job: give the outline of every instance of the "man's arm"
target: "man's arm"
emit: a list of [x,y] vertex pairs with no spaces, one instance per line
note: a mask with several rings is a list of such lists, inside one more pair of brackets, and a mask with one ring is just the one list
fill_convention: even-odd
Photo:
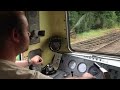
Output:
[[28,63],[28,60],[26,60],[16,61],[15,64],[19,66],[26,67],[29,65],[34,64],[38,64],[36,65],[41,64],[43,63],[43,59],[38,55],[37,55],[32,58],[31,59]]
[[27,60],[23,60],[21,61],[17,61],[14,63],[18,66],[27,67],[29,65]]

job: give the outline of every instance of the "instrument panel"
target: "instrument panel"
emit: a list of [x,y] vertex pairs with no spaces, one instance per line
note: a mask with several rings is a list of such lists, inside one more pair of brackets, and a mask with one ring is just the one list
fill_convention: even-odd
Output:
[[[110,65],[94,61],[92,61],[88,59],[86,59],[81,56],[78,57],[76,54],[76,56],[71,54],[62,54],[56,53],[55,56],[54,60],[52,61],[57,62],[57,66],[56,63],[52,63],[51,66],[53,68],[52,70],[55,70],[55,73],[47,74],[48,75],[54,79],[63,79],[69,77],[77,76],[78,77],[82,76],[85,72],[87,72],[91,74],[97,78],[95,79],[105,79],[102,71],[97,67],[95,63],[96,63],[100,66],[104,68],[104,69],[108,71],[109,77],[110,75],[110,79],[120,79],[120,67]],[[45,68],[49,71],[52,72],[51,70],[51,68],[47,67],[49,68]],[[41,69],[37,69],[39,68],[35,69],[36,70],[41,72]],[[105,78],[108,79],[109,79],[109,78]],[[59,66],[58,64],[59,62]]]
[[90,73],[98,78],[102,79],[103,78],[102,75],[101,71],[97,68],[95,67],[93,63],[95,62],[91,62],[91,61],[76,57],[71,56],[67,55],[69,56],[65,55],[63,55],[62,60],[60,64],[59,70],[61,70],[67,73],[68,76],[82,76],[85,72],[89,72]]
[[[89,72],[90,73],[96,77],[96,79],[104,79],[103,74],[100,70],[101,69],[99,69],[94,65],[94,61],[89,61],[91,60],[84,59],[81,57],[71,56],[73,55],[67,54],[63,54],[61,58],[60,64],[58,69],[56,73],[50,76],[53,77],[55,79],[63,79],[70,76],[82,76],[85,72]],[[119,67],[117,67],[101,63],[97,62],[97,64],[98,64],[102,67],[104,68],[109,72],[111,79],[120,79],[120,71]]]

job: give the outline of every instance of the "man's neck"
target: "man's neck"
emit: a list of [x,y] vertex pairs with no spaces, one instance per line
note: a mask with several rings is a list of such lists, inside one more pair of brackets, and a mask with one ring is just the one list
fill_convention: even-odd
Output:
[[16,54],[13,52],[9,50],[6,52],[5,53],[6,50],[2,51],[0,53],[0,59],[6,60],[14,62],[16,61]]

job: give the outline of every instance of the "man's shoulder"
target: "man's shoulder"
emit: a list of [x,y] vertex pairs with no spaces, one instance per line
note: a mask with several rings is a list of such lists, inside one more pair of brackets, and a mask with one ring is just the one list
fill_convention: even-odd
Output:
[[4,61],[6,60],[0,60],[0,72],[1,70],[0,74],[4,74],[5,76],[4,77],[8,78],[6,77],[10,78],[9,77],[13,79],[53,79],[50,77],[45,75],[38,71],[34,70],[30,70],[30,69],[18,66],[13,62],[7,61],[8,60]]

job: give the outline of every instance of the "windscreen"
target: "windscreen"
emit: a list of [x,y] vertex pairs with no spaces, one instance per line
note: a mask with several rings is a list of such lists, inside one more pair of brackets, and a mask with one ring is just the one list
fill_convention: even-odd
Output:
[[105,54],[120,55],[120,11],[68,11],[68,22],[70,34],[70,45],[72,49],[76,51],[87,52],[96,53]]

